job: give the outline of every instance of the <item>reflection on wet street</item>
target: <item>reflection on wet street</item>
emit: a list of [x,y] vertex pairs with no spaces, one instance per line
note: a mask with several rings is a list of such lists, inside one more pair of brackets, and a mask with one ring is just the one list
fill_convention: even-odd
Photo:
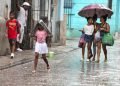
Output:
[[100,60],[101,59],[100,63],[92,62],[87,62],[86,59],[84,61],[80,61],[81,55],[81,49],[78,49],[70,52],[57,55],[56,56],[54,59],[49,59],[50,64],[51,66],[51,70],[49,73],[46,71],[46,67],[43,61],[40,58],[38,68],[36,73],[33,73],[31,72],[33,68],[33,62],[28,63],[24,64],[0,71],[0,81],[1,85],[0,86],[120,86],[120,65],[119,67],[120,60],[119,55],[120,50],[117,44],[116,45],[112,47],[108,47],[109,52],[108,53],[108,62],[104,62],[104,56],[102,51]]

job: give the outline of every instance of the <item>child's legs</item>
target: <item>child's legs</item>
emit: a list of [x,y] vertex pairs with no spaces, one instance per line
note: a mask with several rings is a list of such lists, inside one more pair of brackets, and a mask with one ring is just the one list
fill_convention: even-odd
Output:
[[88,42],[88,59],[90,59],[90,57],[92,54],[92,52],[91,48],[92,42]]
[[38,62],[39,54],[40,53],[35,52],[35,56],[34,63],[34,70],[36,70]]
[[105,60],[107,60],[107,52],[106,45],[102,44],[103,51],[105,56]]
[[82,48],[82,57],[84,60],[85,48],[86,44],[85,42]]
[[42,57],[47,66],[48,68],[49,66],[49,65],[48,61],[46,57],[46,54],[42,54]]
[[14,53],[15,52],[16,44],[16,39],[9,39],[10,47],[11,53]]
[[100,40],[97,44],[97,59],[99,62],[101,50],[101,42]]
[[16,52],[15,51],[16,45],[16,40],[13,40],[12,45],[13,43],[12,49],[12,53]]
[[93,44],[93,62],[95,60],[96,52],[96,43],[94,39]]
[[12,53],[12,43],[11,39],[9,39],[10,50]]

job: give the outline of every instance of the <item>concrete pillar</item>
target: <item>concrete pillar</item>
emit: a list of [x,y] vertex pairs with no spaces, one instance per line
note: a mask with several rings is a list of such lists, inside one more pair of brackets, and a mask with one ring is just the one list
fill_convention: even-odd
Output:
[[64,19],[64,0],[59,0],[59,5],[58,6],[59,10],[58,13],[59,11],[58,16],[58,21],[63,21]]
[[5,16],[6,11],[5,13],[6,5],[8,6],[8,10],[12,9],[11,8],[11,0],[0,0],[0,16],[3,17],[8,17],[7,13]]
[[[52,26],[53,26],[52,30],[53,38],[53,42],[56,43],[60,43],[61,40],[60,35],[64,35],[62,34],[60,34],[60,30],[61,28],[59,27],[62,27],[63,30],[64,15],[64,0],[54,0],[54,11],[52,23],[53,23]],[[61,25],[61,23],[62,23],[62,24]],[[65,32],[65,34],[66,34],[66,33]]]
[[0,55],[7,55],[10,51],[8,39],[6,36],[7,32],[6,34],[6,22],[4,18],[2,17],[0,17]]
[[33,0],[32,3],[32,8],[33,12],[32,10],[33,14],[32,12],[33,16],[33,20],[35,21],[38,21],[40,18],[40,10],[39,12],[40,8],[40,0],[34,0],[36,1]]
[[116,25],[116,32],[118,32],[119,26],[119,18],[120,6],[119,7],[120,3],[120,0],[117,0],[116,3],[116,23],[115,21]]
[[52,33],[52,29],[51,16],[51,9],[52,5],[51,4],[51,0],[49,0],[48,3],[48,28]]
[[120,6],[119,7],[120,3],[120,0],[117,0],[116,3],[116,15],[115,24],[116,28],[115,33],[115,39],[118,39],[119,37],[119,31],[120,33],[119,28],[119,18]]
[[67,19],[67,15],[64,15],[63,19],[64,17],[64,19],[65,20],[61,21],[60,26],[60,44],[62,45],[66,45],[66,25]]
[[56,28],[57,15],[58,11],[58,6],[57,8],[58,4],[58,0],[53,0],[53,7],[52,5],[54,12],[53,11],[52,24],[52,31],[53,39],[52,40],[54,43],[58,42],[57,31],[58,33],[57,29],[59,28]]
[[[10,51],[8,39],[6,36],[6,21],[9,17],[9,12],[11,8],[11,0],[0,0],[0,55],[5,55],[9,54]],[[6,19],[6,20],[5,21],[5,19]]]

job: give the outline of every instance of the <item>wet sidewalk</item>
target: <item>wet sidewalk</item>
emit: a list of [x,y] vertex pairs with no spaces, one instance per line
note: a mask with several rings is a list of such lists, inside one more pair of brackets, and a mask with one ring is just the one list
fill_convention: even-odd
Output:
[[[86,61],[87,56],[85,52],[85,60],[83,61],[80,60],[81,56],[81,49],[77,48],[78,40],[67,40],[67,45],[65,46],[53,46],[50,50],[55,52],[55,58],[51,59],[49,59],[49,62],[51,70],[48,72],[47,72],[45,63],[40,58],[38,64],[37,71],[36,73],[32,73],[33,67],[33,61],[29,62],[25,64],[18,65],[4,70],[0,70],[0,86],[120,86],[120,65],[119,67],[120,59],[120,41],[118,40],[116,40],[114,46],[110,47],[107,47],[108,51],[108,61],[106,62],[104,62],[104,58],[103,51],[101,52],[100,63],[92,62],[93,61],[90,62]],[[25,52],[17,53],[17,54],[18,57],[14,58],[14,63],[18,61],[19,62],[18,58],[31,58],[32,60],[34,55],[33,51],[23,51]],[[23,59],[24,61],[27,59]],[[22,55],[20,56],[18,56],[18,55]],[[7,59],[9,59],[8,56]]]
[[[21,52],[16,52],[15,55],[14,59],[10,59],[10,55],[4,56],[0,56],[0,70],[12,67],[18,65],[33,61],[34,59],[34,50],[25,50]],[[78,49],[77,45],[75,44],[78,44],[78,39],[70,39],[72,40],[67,40],[66,46],[62,46],[54,45],[50,48],[49,47],[49,52],[54,52],[56,56],[57,55],[65,53]],[[52,58],[47,58],[50,59]],[[56,57],[55,55],[54,57]]]

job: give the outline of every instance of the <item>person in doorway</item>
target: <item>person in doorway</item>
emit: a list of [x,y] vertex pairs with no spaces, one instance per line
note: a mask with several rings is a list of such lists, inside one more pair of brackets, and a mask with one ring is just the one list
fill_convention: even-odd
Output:
[[48,48],[46,42],[47,32],[45,31],[43,26],[39,23],[37,23],[35,29],[36,30],[35,35],[35,41],[36,39],[35,48],[35,55],[34,64],[34,68],[33,72],[36,72],[36,70],[38,62],[39,54],[42,54],[42,57],[47,66],[48,71],[50,69],[48,61],[46,57],[46,55],[48,52]]
[[30,4],[28,2],[24,2],[21,7],[20,5],[19,7],[19,4],[17,2],[16,4],[18,12],[17,20],[18,20],[21,26],[20,30],[21,34],[21,38],[19,39],[17,39],[17,48],[18,46],[17,50],[19,51],[22,51],[22,49],[20,49],[20,45],[22,44],[24,33],[24,29],[26,29],[26,25],[28,14],[28,9],[30,8]]
[[[94,28],[93,21],[92,17],[87,17],[87,20],[88,24],[84,26],[83,33],[84,31],[85,37],[84,37],[86,44],[85,42],[85,44],[82,50],[84,52],[85,51],[85,47],[87,42],[87,47],[88,51],[87,56],[87,61],[90,61],[93,55],[92,56],[92,52],[91,48],[92,42],[94,37],[93,36]],[[84,60],[84,57],[83,58]],[[84,54],[84,53],[83,53],[83,54]]]
[[14,11],[11,11],[10,14],[10,21],[9,19],[6,23],[7,31],[7,35],[9,40],[11,53],[11,59],[14,58],[14,54],[16,46],[17,33],[18,33],[20,37],[19,31],[20,32],[19,30],[20,26],[19,22],[15,19],[15,15]]
[[[100,19],[101,23],[100,28],[101,39],[104,35],[105,34],[110,32],[110,27],[108,23],[106,22],[107,20],[107,15],[103,16],[101,16]],[[102,44],[102,48],[105,56],[105,60],[104,60],[106,63],[107,59],[107,52],[106,45]]]

